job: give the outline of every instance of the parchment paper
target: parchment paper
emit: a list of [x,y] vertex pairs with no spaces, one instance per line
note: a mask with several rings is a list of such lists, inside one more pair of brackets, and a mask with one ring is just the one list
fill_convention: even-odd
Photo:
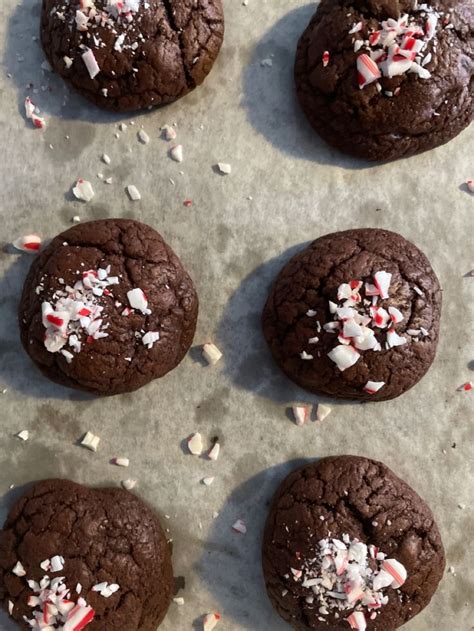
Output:
[[[315,136],[296,105],[291,74],[296,42],[315,8],[293,0],[225,0],[227,31],[223,52],[205,85],[177,104],[139,116],[122,118],[101,113],[66,88],[61,80],[40,67],[44,59],[37,38],[40,0],[3,0],[0,6],[0,38],[3,62],[0,79],[2,158],[0,162],[1,219],[0,238],[5,245],[19,235],[37,232],[48,238],[70,226],[74,214],[82,218],[131,217],[153,224],[177,251],[196,282],[202,304],[195,348],[175,372],[134,394],[99,400],[53,385],[41,376],[20,347],[15,314],[29,256],[0,252],[0,344],[1,382],[6,391],[0,398],[0,464],[1,520],[26,483],[54,475],[91,485],[115,485],[127,477],[138,479],[137,492],[164,516],[174,543],[175,576],[185,577],[184,606],[172,605],[162,631],[200,629],[200,615],[220,610],[222,630],[282,631],[288,628],[272,610],[265,594],[260,569],[260,541],[268,502],[279,481],[298,463],[330,454],[354,453],[381,459],[428,500],[439,522],[453,574],[447,573],[431,605],[405,628],[410,631],[472,629],[473,581],[472,396],[455,389],[473,377],[473,278],[465,277],[472,267],[474,198],[461,185],[474,176],[472,127],[446,146],[414,158],[376,167],[355,161],[330,149]],[[398,400],[366,405],[329,402],[334,411],[324,423],[298,428],[289,420],[286,409],[294,400],[316,403],[316,399],[289,383],[272,363],[260,333],[259,318],[269,284],[284,262],[309,240],[323,234],[353,227],[382,227],[397,231],[416,243],[429,257],[445,291],[439,356],[425,380]],[[197,430],[208,440],[218,435],[222,443],[221,459],[213,463],[184,454],[181,440]],[[178,165],[167,157],[168,144],[159,137],[159,127],[177,122],[178,140],[184,145],[184,162]],[[32,129],[23,114],[23,100],[28,93],[44,112],[49,126],[44,132]],[[92,180],[96,195],[89,205],[72,200],[71,187],[79,176]],[[199,344],[213,339],[225,355],[214,369],[201,364]],[[96,455],[75,444],[87,429],[102,437]],[[109,465],[109,459],[123,454],[132,460],[128,471]],[[212,168],[218,161],[232,163],[232,174],[220,177]],[[129,184],[137,185],[143,200],[132,203],[123,189]],[[247,536],[234,534],[230,527],[240,517],[248,523]],[[135,136],[142,124],[152,141],[141,145]],[[13,435],[24,428],[31,432],[26,444]],[[199,483],[203,476],[217,477],[211,488]],[[113,159],[109,168],[99,160],[104,151]],[[10,631],[13,624],[2,616],[0,629]],[[114,177],[109,187],[96,177]],[[121,133],[117,125],[136,121]]]

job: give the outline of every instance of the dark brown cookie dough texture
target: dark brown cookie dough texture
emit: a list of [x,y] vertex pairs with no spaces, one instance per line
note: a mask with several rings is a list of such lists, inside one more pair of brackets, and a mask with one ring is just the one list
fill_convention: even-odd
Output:
[[[414,0],[322,0],[299,42],[296,56],[295,75],[298,98],[310,123],[325,141],[345,152],[368,160],[385,161],[408,156],[428,150],[448,142],[470,124],[474,116],[474,3],[470,0],[428,0],[425,4]],[[357,60],[362,55],[370,56],[384,70],[381,77],[359,89]],[[382,27],[384,21],[387,30],[395,26],[399,33],[394,45],[405,48],[401,53],[393,44],[390,33]],[[406,58],[412,49],[416,55],[416,65],[409,69]],[[420,44],[406,38],[409,29],[415,32],[414,40],[424,43],[423,50],[416,52]],[[384,65],[384,56],[393,51],[394,59],[390,69]],[[361,65],[363,73],[369,76],[373,70],[373,63]],[[380,32],[388,36],[387,45],[381,48]],[[409,24],[403,31],[403,20]],[[402,29],[395,24],[401,19]]]
[[[9,610],[9,601],[13,604],[12,617],[24,629],[32,628],[22,620],[24,615],[31,620],[33,608],[26,603],[33,593],[26,580],[40,581],[46,574],[51,579],[61,576],[71,593],[71,600],[77,602],[79,596],[76,592],[77,583],[82,586],[80,595],[95,612],[94,620],[86,626],[87,631],[155,631],[167,612],[173,593],[173,574],[169,545],[158,519],[144,503],[130,493],[118,488],[90,489],[66,480],[48,480],[37,483],[11,509],[0,535],[0,599],[5,609]],[[56,555],[63,557],[65,567],[59,572],[44,571],[39,564]],[[91,588],[104,582],[117,585],[119,589],[107,598]],[[25,576],[18,576],[11,571],[19,561],[24,569]]]
[[41,23],[41,41],[47,57],[53,69],[85,97],[100,107],[119,112],[132,111],[173,102],[187,94],[202,83],[211,70],[222,44],[224,33],[224,19],[221,0],[100,0],[89,0],[81,4],[78,0],[43,0]]
[[[276,362],[289,378],[307,391],[339,398],[379,401],[397,397],[416,384],[425,374],[434,360],[438,340],[441,308],[441,291],[437,278],[426,257],[417,247],[396,233],[377,229],[356,229],[322,236],[290,260],[280,272],[270,292],[262,317],[264,335]],[[353,365],[342,371],[329,355],[334,349],[350,342],[337,337],[345,322],[339,320],[340,329],[327,330],[337,318],[333,308],[346,304],[339,296],[340,286],[355,280],[363,284],[357,292],[361,301],[356,303],[355,310],[373,318],[367,325],[375,334],[379,350],[356,350],[361,355]],[[377,272],[385,272],[391,276],[387,300],[377,296],[376,312],[372,311],[371,285]],[[351,343],[343,353],[352,352],[358,338],[351,338]],[[382,315],[385,326],[379,329],[374,319]],[[367,392],[366,385],[374,381],[377,392]],[[403,319],[397,323],[391,322],[392,316]],[[403,344],[387,348],[389,338],[392,344]]]
[[282,482],[274,498],[266,524],[263,543],[263,568],[268,594],[275,609],[295,630],[346,631],[351,627],[345,619],[351,612],[350,608],[336,618],[333,613],[321,615],[318,599],[307,602],[312,589],[302,586],[297,573],[317,554],[318,542],[323,539],[342,539],[343,535],[375,547],[406,567],[407,579],[400,589],[384,589],[388,601],[377,612],[373,620],[366,616],[367,631],[394,631],[416,615],[428,605],[443,575],[445,564],[445,555],[439,531],[429,507],[411,488],[382,463],[357,456],[340,456],[322,459],[293,472]]
[[[102,395],[110,395],[134,391],[156,378],[162,377],[181,362],[193,341],[198,313],[198,298],[192,281],[177,256],[153,228],[133,220],[108,219],[79,224],[55,237],[33,262],[25,282],[19,309],[19,322],[22,343],[29,356],[47,377],[60,384]],[[66,330],[59,328],[57,337],[68,336],[56,346],[55,330],[47,327],[55,325],[55,317],[64,318],[62,305],[66,305],[72,317]],[[139,294],[143,292],[146,303],[133,309],[129,295],[132,290]],[[74,311],[83,306],[93,311],[88,318],[73,321]],[[92,289],[75,291],[76,284],[92,279]],[[50,323],[45,321],[45,304],[51,305]],[[102,282],[86,273],[102,274],[108,278]],[[72,308],[68,306],[66,296],[74,296],[76,300]],[[47,346],[52,338],[53,348]],[[116,284],[106,284],[115,279]]]

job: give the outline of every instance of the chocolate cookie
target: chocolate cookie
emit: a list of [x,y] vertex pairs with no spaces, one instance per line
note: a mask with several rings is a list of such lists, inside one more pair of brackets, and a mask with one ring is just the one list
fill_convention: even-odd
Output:
[[74,86],[81,94],[100,107],[119,112],[132,111],[173,102],[187,94],[203,82],[210,71],[222,45],[224,33],[224,20],[221,0],[86,0],[81,2],[66,0],[43,0],[41,23],[41,41],[48,60],[55,71]]
[[398,396],[416,384],[428,370],[435,356],[438,338],[441,303],[441,292],[437,278],[424,254],[400,235],[385,230],[361,229],[330,234],[320,238],[290,260],[277,277],[263,312],[263,332],[276,361],[289,378],[310,392],[342,398],[378,401],[390,399]]
[[132,220],[110,219],[79,224],[54,238],[34,261],[26,279],[19,308],[19,319],[21,338],[26,351],[44,374],[57,383],[103,395],[110,395],[133,391],[170,371],[180,363],[192,343],[197,320],[198,300],[193,284],[178,258],[157,232],[149,226]]
[[387,161],[419,153],[446,143],[467,127],[474,117],[474,5],[472,0],[429,0],[422,4],[414,0],[322,0],[298,44],[295,68],[297,94],[302,107],[311,124],[324,140],[345,152],[369,160]]
[[350,628],[362,631],[393,631],[415,616],[428,605],[443,575],[445,564],[445,555],[439,531],[429,508],[415,492],[382,463],[355,456],[339,456],[320,460],[293,472],[283,481],[276,494],[266,524],[263,545],[263,568],[268,594],[275,609],[295,630],[344,631]]
[[86,625],[87,631],[155,631],[167,612],[173,593],[173,573],[169,546],[158,519],[143,502],[128,492],[118,488],[90,489],[66,480],[46,480],[38,483],[14,505],[0,534],[0,601],[16,622],[24,629],[45,628],[33,625],[36,619],[53,627],[73,631]]

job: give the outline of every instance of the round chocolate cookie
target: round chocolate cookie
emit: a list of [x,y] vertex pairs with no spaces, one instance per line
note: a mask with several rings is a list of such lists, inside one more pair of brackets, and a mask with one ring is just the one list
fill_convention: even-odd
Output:
[[268,595],[277,612],[297,630],[346,631],[350,628],[362,631],[394,631],[416,615],[428,605],[443,575],[445,564],[445,556],[439,530],[427,505],[410,487],[382,463],[357,456],[338,456],[317,461],[291,473],[281,484],[274,498],[266,524],[263,543],[263,569]]
[[360,229],[330,234],[320,238],[290,260],[277,277],[263,312],[263,331],[275,360],[290,379],[310,392],[342,398],[378,401],[390,399],[398,396],[416,384],[428,370],[435,356],[438,338],[441,303],[441,292],[437,278],[424,254],[412,244],[396,233],[375,229]]
[[110,395],[134,391],[154,379],[163,376],[179,364],[193,342],[198,312],[198,299],[192,282],[178,258],[157,232],[149,226],[132,220],[110,219],[79,224],[54,238],[34,261],[26,279],[19,308],[19,319],[21,338],[26,351],[44,374],[57,383],[102,395]]
[[322,0],[312,20],[299,41],[296,58],[295,75],[298,98],[311,124],[324,140],[345,152],[368,160],[387,161],[422,152],[446,143],[468,126],[474,117],[474,5],[472,0],[428,0],[422,4],[414,0]]
[[[142,501],[125,490],[117,488],[90,489],[66,480],[47,480],[38,483],[14,505],[0,534],[0,602],[22,628],[58,628],[71,630],[83,628],[84,623],[88,631],[155,631],[167,612],[173,593],[173,575],[170,548],[158,519]],[[33,626],[37,618],[44,626]]]
[[84,0],[43,0],[41,23],[41,41],[48,59],[55,72],[71,83],[81,94],[100,107],[119,112],[132,111],[173,102],[187,94],[204,81],[220,51],[224,34],[224,19],[221,0]]

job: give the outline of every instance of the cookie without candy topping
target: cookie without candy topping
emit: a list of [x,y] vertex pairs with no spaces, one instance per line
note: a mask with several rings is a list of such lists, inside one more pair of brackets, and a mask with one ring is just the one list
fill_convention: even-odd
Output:
[[[355,608],[339,608],[341,601],[331,597],[331,582],[318,592],[325,594],[327,613],[321,613],[317,587],[302,586],[307,579],[320,578],[320,541],[335,539],[345,541],[347,546],[358,541],[368,546],[368,566],[375,571],[378,565],[369,552],[382,553],[387,560],[395,560],[395,567],[406,572],[407,579],[399,588],[391,586],[381,588],[384,604],[371,612],[359,600],[356,609],[365,615],[367,631],[394,631],[420,612],[430,601],[444,572],[445,556],[440,534],[430,509],[410,487],[382,463],[355,456],[338,456],[317,461],[291,473],[281,484],[274,498],[266,524],[263,545],[263,568],[268,594],[275,609],[295,630],[345,631],[351,627],[346,620]],[[344,574],[344,565],[338,578],[350,587],[350,575]],[[375,611],[377,615],[373,621],[369,616]],[[363,555],[363,545],[357,555]]]
[[[441,292],[437,278],[424,254],[411,243],[396,233],[375,229],[360,229],[330,234],[320,238],[290,260],[277,277],[263,312],[263,332],[276,362],[289,378],[308,391],[340,398],[380,401],[396,397],[415,385],[428,370],[435,356],[438,338],[441,303]],[[359,331],[354,325],[361,327],[364,335],[361,340]],[[382,283],[381,291],[375,286],[376,281]]]
[[177,256],[153,228],[133,220],[110,219],[79,224],[57,236],[34,261],[26,279],[19,308],[19,320],[22,343],[31,358],[47,377],[61,384],[103,395],[109,395],[133,391],[170,371],[181,362],[193,341],[198,311],[198,299],[192,282]]
[[120,112],[132,111],[172,102],[182,97],[202,83],[210,71],[222,45],[224,30],[224,20],[221,0],[128,0],[120,3],[104,0],[82,3],[89,6],[80,10],[79,0],[43,0],[41,24],[41,39],[44,50],[53,69],[73,86],[81,94],[100,107]]
[[[385,161],[416,154],[446,143],[467,127],[474,117],[474,5],[472,0],[428,0],[424,3],[413,0],[322,0],[310,23],[300,39],[296,55],[295,76],[298,98],[310,123],[327,142],[343,151],[365,159]],[[393,27],[400,33],[393,42]],[[394,60],[387,64],[387,55]]]
[[[0,601],[7,611],[9,600],[14,604],[13,617],[25,630],[32,628],[21,620],[24,614],[31,620],[34,609],[26,603],[33,594],[26,580],[40,581],[47,574],[50,578],[65,577],[64,583],[71,592],[71,600],[78,601],[77,584],[81,586],[80,595],[95,612],[95,619],[85,627],[89,631],[154,631],[165,616],[173,594],[173,576],[170,549],[158,519],[144,503],[129,492],[116,488],[90,489],[66,480],[48,480],[37,483],[12,508],[0,534]],[[39,564],[57,555],[64,558],[63,568],[57,572],[42,569]],[[107,597],[91,589],[103,583],[115,585],[116,591]],[[26,573],[24,577],[15,576],[11,570],[19,560]]]

